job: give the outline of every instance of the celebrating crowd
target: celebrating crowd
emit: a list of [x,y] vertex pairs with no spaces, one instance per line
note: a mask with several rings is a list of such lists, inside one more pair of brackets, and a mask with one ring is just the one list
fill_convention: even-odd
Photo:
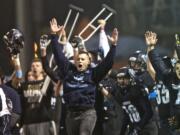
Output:
[[[160,56],[156,48],[157,40],[157,34],[148,30],[145,34],[145,39],[147,46],[147,53],[138,50],[128,57],[128,65],[113,70],[114,59],[116,52],[119,38],[117,28],[113,29],[111,36],[107,36],[105,32],[105,27],[106,21],[100,19],[98,22],[100,26],[99,37],[99,49],[93,52],[87,49],[81,37],[75,36],[69,43],[64,26],[60,26],[54,17],[50,22],[50,32],[46,35],[41,36],[40,42],[40,46],[34,46],[40,49],[40,56],[38,56],[36,51],[30,67],[23,77],[22,67],[19,56],[24,45],[24,41],[22,33],[18,29],[13,29],[7,33],[3,38],[14,66],[14,71],[11,77],[7,82],[1,69],[0,76],[0,135],[180,135],[180,65],[179,61],[180,55],[180,43],[177,41],[174,57]],[[52,52],[46,48],[51,48]]]

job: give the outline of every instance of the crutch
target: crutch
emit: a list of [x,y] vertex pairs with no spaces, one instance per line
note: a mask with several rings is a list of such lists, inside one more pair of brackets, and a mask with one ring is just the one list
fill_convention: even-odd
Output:
[[[75,26],[79,17],[80,13],[81,12],[85,11],[83,9],[71,4],[70,3],[69,8],[70,8],[68,14],[66,18],[63,27],[64,25],[64,30],[66,27],[70,17],[72,14],[72,12],[73,10],[77,12],[75,16],[75,19],[74,20],[71,28],[67,38],[67,40],[68,42],[71,36]],[[60,40],[62,35],[59,36],[59,42]]]
[[[92,24],[95,22],[97,22],[96,19],[97,21],[98,17],[102,16],[102,15],[106,13],[104,12],[108,12],[108,15],[106,17],[105,16],[103,20],[107,21],[113,14],[116,14],[116,11],[105,4],[104,5],[103,3],[102,8],[99,12],[86,26],[78,35],[78,37],[79,37],[85,42],[91,38],[100,27],[100,24],[96,26]],[[94,30],[86,37],[83,37],[83,35],[86,31],[88,29],[90,28]]]
[[[73,22],[72,26],[68,35],[67,41],[69,41],[69,40],[71,36],[75,26],[79,17],[80,12],[81,12],[85,11],[83,9],[71,4],[69,6],[70,9],[69,10],[63,26],[64,26],[64,30],[66,28],[67,24],[69,21],[71,15],[73,11],[73,10],[77,12],[75,16],[75,18]],[[39,102],[41,102],[43,96],[46,92],[48,87],[51,80],[49,76],[46,76],[45,80],[44,81],[43,85],[41,89],[41,92],[42,94],[39,99]],[[54,58],[54,57],[53,53],[50,58],[49,65],[49,67],[52,67],[52,62]],[[57,67],[56,65],[53,69],[54,72],[57,68]],[[60,41],[61,40],[61,36],[63,35],[60,35],[58,40]]]
[[[41,89],[41,95],[38,102],[40,103],[42,99],[43,95],[45,95],[48,87],[51,80],[49,76],[47,75],[44,81],[43,85]],[[57,67],[56,65],[53,69],[54,72],[57,68]]]
[[[84,12],[84,9],[81,8],[71,4],[69,6],[69,10],[67,15],[63,26],[64,26],[64,30],[65,29],[68,23],[73,11],[76,11],[75,19],[74,20],[69,33],[67,39],[68,42],[71,36],[75,26],[79,17],[80,13]],[[52,55],[50,59],[49,66],[52,67],[52,62],[54,58],[54,55]],[[60,33],[58,41],[62,40],[61,39],[61,35],[62,36]]]

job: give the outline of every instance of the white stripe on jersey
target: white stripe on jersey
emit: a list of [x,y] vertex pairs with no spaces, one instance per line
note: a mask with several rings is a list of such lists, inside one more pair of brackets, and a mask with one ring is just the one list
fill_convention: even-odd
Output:
[[8,109],[8,107],[6,101],[6,97],[4,92],[2,88],[0,88],[0,95],[2,102],[1,101],[2,106],[2,110],[0,112],[0,117],[8,114],[10,115],[11,114]]

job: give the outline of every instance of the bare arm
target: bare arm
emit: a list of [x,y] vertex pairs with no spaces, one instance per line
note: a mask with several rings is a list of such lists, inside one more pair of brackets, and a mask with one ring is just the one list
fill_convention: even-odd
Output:
[[11,57],[12,62],[14,67],[14,72],[12,76],[12,82],[11,83],[13,84],[11,84],[14,88],[18,88],[19,87],[22,80],[23,76],[22,70],[20,62],[19,54],[16,55]]
[[[163,60],[161,56],[160,56],[158,52],[155,48],[156,43],[157,41],[157,37],[156,33],[151,32],[147,31],[149,32],[146,32],[145,36],[147,37],[146,40],[146,41],[148,48],[148,54],[149,60],[150,60],[152,65],[154,69],[158,75],[158,76],[162,78],[162,77],[165,78],[168,76],[169,76],[171,70],[166,64]],[[147,41],[152,41],[150,42]]]
[[[156,33],[155,33],[148,31],[145,33],[145,39],[147,47],[147,55],[148,53],[148,52],[152,50],[153,48],[154,50],[154,46],[156,45],[158,38],[157,40],[157,36]],[[148,57],[147,64],[147,69],[153,79],[155,80],[156,73]]]

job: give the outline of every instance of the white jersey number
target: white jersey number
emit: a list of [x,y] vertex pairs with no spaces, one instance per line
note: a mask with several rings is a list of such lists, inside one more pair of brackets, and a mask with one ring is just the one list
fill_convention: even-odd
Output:
[[139,113],[134,105],[130,104],[130,103],[129,101],[128,105],[126,101],[124,105],[123,103],[122,109],[123,108],[129,116],[130,120],[132,123],[137,122],[139,122],[141,120],[140,117]]
[[158,96],[157,97],[157,103],[160,104],[168,104],[170,101],[170,96],[169,91],[165,86],[164,84],[160,83],[156,85],[155,88],[156,91]]

